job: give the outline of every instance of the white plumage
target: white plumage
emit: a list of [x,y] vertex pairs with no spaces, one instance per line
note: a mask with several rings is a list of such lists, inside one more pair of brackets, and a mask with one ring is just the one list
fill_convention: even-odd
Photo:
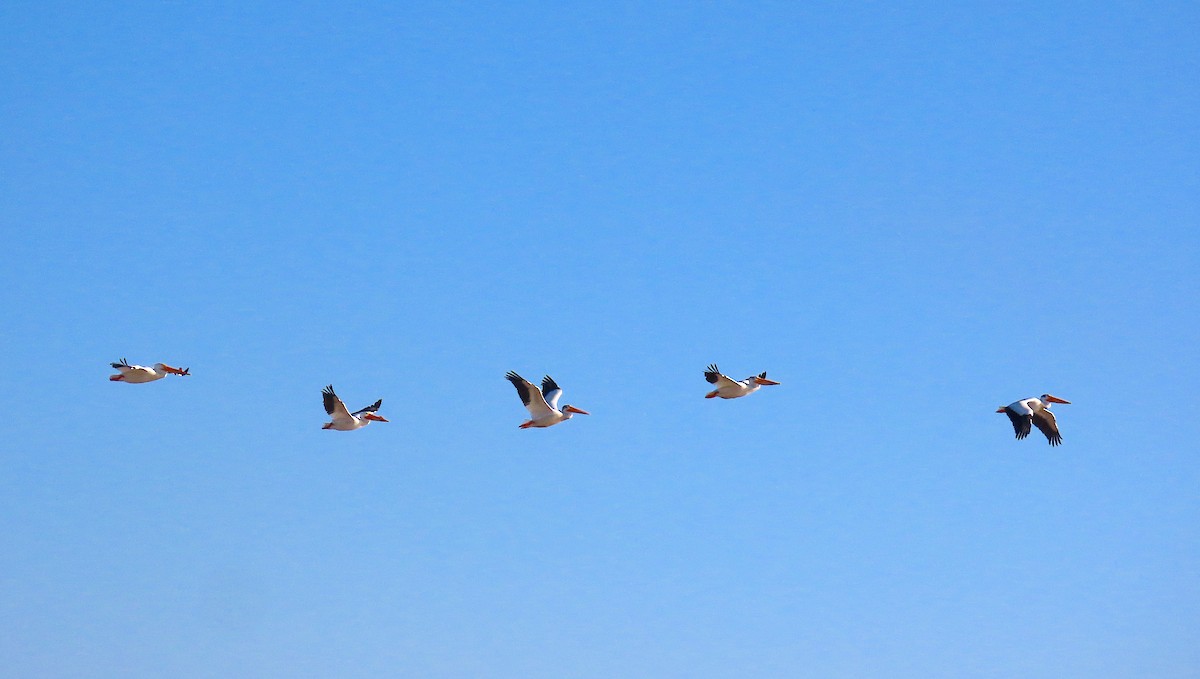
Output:
[[741,381],[735,380],[721,373],[715,364],[710,364],[704,374],[706,380],[717,388],[705,395],[705,399],[719,397],[723,399],[731,399],[746,396],[758,390],[762,386],[768,386],[779,385],[777,381],[766,379],[766,372],[751,376]]
[[331,417],[331,422],[325,424],[322,428],[343,431],[351,431],[365,427],[373,421],[388,422],[386,418],[378,415],[376,411],[381,407],[382,399],[377,400],[374,404],[353,413],[349,412],[342,400],[335,393],[332,385],[328,385],[322,392],[325,410]]
[[120,372],[109,377],[109,381],[131,383],[136,384],[145,383],[161,379],[170,374],[185,376],[190,375],[189,368],[180,369],[161,363],[157,363],[152,367],[130,364],[123,358],[118,362],[109,364]]
[[572,413],[588,415],[588,412],[571,405],[564,405],[560,411],[558,404],[562,391],[555,381],[547,375],[543,379],[541,389],[511,370],[506,377],[515,387],[523,403],[529,411],[531,419],[520,425],[520,428],[542,428],[551,426],[572,418]]

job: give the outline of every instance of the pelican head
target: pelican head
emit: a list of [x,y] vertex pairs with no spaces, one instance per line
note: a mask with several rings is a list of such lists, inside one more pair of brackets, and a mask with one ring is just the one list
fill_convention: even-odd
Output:
[[157,363],[153,366],[156,372],[173,374],[183,376],[190,375],[189,368],[182,369],[176,368],[163,363]]
[[388,422],[389,420],[383,417],[371,412],[367,412],[362,415],[363,419],[370,421]]
[[1050,394],[1043,394],[1039,399],[1048,406],[1051,403],[1070,404],[1070,401],[1065,400]]
[[561,410],[564,416],[564,419],[570,419],[573,413],[577,414],[590,415],[590,413],[584,410],[578,408],[572,405],[564,405]]
[[763,372],[757,375],[752,376],[746,380],[750,383],[765,386],[771,386],[778,385],[781,383],[766,378],[766,372]]

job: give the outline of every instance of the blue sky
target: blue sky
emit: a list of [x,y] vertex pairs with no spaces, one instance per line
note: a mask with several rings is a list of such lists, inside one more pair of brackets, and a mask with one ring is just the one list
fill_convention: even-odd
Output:
[[[13,677],[264,677],[1192,677],[1200,663],[1199,365],[1200,158],[1200,10],[1192,3],[853,4],[583,3],[310,4],[14,4],[0,10],[0,223],[4,231],[0,396],[10,416],[0,474],[0,658]],[[555,376],[570,402],[593,413],[548,430],[518,431],[525,414],[504,372]],[[1057,408],[1064,446],[1017,440],[995,406],[1048,390],[1074,402]],[[389,422],[350,434],[322,431],[321,387],[331,382],[354,409],[381,397]],[[711,361],[737,377],[764,370],[783,384],[738,401],[706,401],[702,369]],[[121,358],[190,366],[193,376],[138,386],[109,384],[107,362]]]

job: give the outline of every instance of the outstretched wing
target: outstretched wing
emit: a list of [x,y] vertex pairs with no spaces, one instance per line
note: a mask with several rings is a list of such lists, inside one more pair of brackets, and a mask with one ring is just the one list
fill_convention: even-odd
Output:
[[370,412],[372,413],[377,412],[381,405],[383,399],[379,399],[373,404],[369,406],[354,412],[352,415],[356,416],[366,412]]
[[1055,417],[1052,412],[1047,409],[1042,409],[1033,411],[1031,416],[1033,424],[1047,437],[1048,441],[1051,446],[1056,446],[1062,444],[1062,438],[1058,430]]
[[543,397],[551,409],[558,409],[558,402],[562,394],[562,390],[550,376],[546,375],[543,379],[541,388]]
[[124,373],[134,368],[134,366],[130,365],[125,358],[121,358],[120,362],[116,362],[110,363],[111,367],[120,371]]
[[530,412],[532,419],[540,419],[552,414],[551,409],[537,386],[529,382],[513,371],[506,373],[506,378],[514,385],[523,403]]
[[1023,439],[1028,436],[1031,430],[1032,415],[1028,414],[1023,414],[1016,411],[1010,406],[1005,408],[1005,413],[1009,418],[1013,425],[1016,439]]
[[736,387],[741,386],[735,381],[721,373],[715,364],[710,364],[704,374],[706,380],[710,383],[716,385],[718,389],[729,387]]
[[334,422],[351,420],[353,419],[344,404],[334,391],[332,385],[329,385],[322,390],[324,406],[326,411],[331,417]]

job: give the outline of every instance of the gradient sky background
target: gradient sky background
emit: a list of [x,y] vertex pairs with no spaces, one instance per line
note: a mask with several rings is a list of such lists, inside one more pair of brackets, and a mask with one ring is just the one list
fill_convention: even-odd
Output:
[[[0,6],[0,218],[3,233],[0,399],[8,414],[0,473],[0,665],[13,677],[1181,677],[1200,672],[1200,303],[1200,7],[1193,3],[752,3],[357,3],[15,3]],[[525,413],[504,372],[557,377],[568,401],[594,413],[549,430],[518,431]],[[1019,443],[996,406],[1047,391],[1074,401],[1056,409],[1066,443],[1052,450],[1038,433]],[[382,397],[389,422],[351,433],[324,432],[320,388],[331,381],[353,409]],[[704,401],[703,366],[714,361],[737,378],[764,370],[783,384],[738,401]],[[134,386],[108,383],[108,361],[190,365],[193,376]]]

